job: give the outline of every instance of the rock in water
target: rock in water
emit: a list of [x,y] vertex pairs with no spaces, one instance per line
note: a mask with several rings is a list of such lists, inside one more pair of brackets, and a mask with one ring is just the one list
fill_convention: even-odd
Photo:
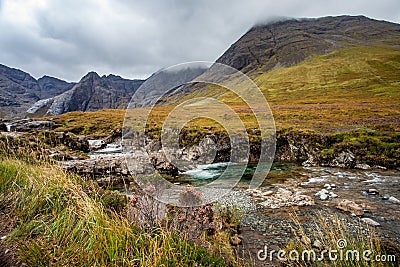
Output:
[[372,168],[367,164],[356,164],[355,167],[357,169],[368,170]]
[[322,199],[324,201],[329,199],[329,195],[324,193],[321,193],[319,197],[321,201]]
[[335,199],[333,198],[337,198],[340,196],[332,192],[330,192],[329,195],[330,198]]
[[326,190],[331,190],[331,185],[329,184],[325,184],[324,187]]
[[104,148],[107,144],[103,141],[105,140],[98,140],[92,139],[94,140],[88,140],[89,146],[89,150],[92,151]]
[[[327,200],[339,197],[338,195],[325,189],[321,189],[321,190],[317,192],[314,196],[324,201]],[[332,188],[331,184],[330,186],[329,184],[329,188]],[[327,186],[324,187],[327,188]]]
[[379,195],[379,194],[378,190],[371,188],[367,190],[367,193],[370,195]]

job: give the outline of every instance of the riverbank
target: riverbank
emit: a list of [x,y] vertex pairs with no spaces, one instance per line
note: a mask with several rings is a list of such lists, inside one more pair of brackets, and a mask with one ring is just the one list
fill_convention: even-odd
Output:
[[[273,262],[257,260],[257,253],[266,246],[271,250],[287,249],[288,244],[294,243],[302,244],[301,239],[310,238],[310,247],[320,252],[323,239],[327,237],[335,241],[344,238],[349,242],[356,242],[375,240],[382,242],[381,253],[378,248],[373,248],[374,254],[394,254],[399,260],[400,254],[400,206],[398,200],[400,188],[399,183],[399,172],[394,170],[344,170],[339,168],[321,167],[308,167],[280,164],[273,167],[265,182],[259,190],[245,190],[247,181],[242,179],[237,188],[221,200],[223,205],[234,205],[243,211],[241,219],[240,236],[242,241],[237,249],[237,253],[252,262],[254,266],[274,266],[279,263],[275,256]],[[359,209],[341,209],[344,203],[354,203],[353,207]],[[324,198],[318,193],[323,190],[329,191],[328,197]],[[389,261],[375,266],[391,266]],[[321,228],[322,222],[326,223],[329,227]],[[336,244],[330,244],[332,249],[336,248]],[[392,265],[396,266],[398,260]]]

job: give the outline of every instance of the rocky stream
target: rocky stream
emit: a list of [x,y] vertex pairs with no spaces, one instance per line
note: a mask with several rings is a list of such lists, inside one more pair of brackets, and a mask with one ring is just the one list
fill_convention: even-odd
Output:
[[[255,265],[265,266],[265,262],[258,262],[256,253],[266,245],[272,249],[278,250],[285,247],[294,237],[295,233],[300,231],[299,226],[296,222],[300,223],[302,228],[312,231],[319,219],[334,220],[341,220],[348,228],[350,232],[357,233],[361,231],[366,237],[374,232],[380,238],[400,244],[400,171],[387,169],[382,167],[372,168],[360,165],[358,169],[348,169],[333,167],[310,167],[292,163],[275,162],[272,167],[266,179],[260,188],[252,190],[247,189],[248,185],[256,166],[250,163],[237,185],[230,193],[219,200],[221,205],[234,206],[240,211],[241,224],[239,238],[235,241],[239,253]],[[171,182],[178,184],[190,184],[194,186],[199,186],[210,182],[218,178],[224,171],[228,165],[227,163],[215,163],[198,166],[191,170],[177,173]],[[94,169],[87,163],[94,160],[107,162],[111,161],[120,178],[124,177],[123,158],[122,147],[118,143],[108,145],[102,149],[89,153],[91,160],[81,161],[82,166]],[[120,184],[114,187],[124,192],[129,192],[129,187]],[[98,179],[100,183],[108,183],[114,179],[108,178]]]
[[[265,262],[257,261],[257,252],[266,245],[272,249],[278,250],[285,247],[300,230],[299,225],[307,231],[313,231],[319,219],[334,220],[341,220],[352,233],[360,232],[368,237],[373,231],[379,237],[400,245],[400,171],[398,167],[390,169],[378,165],[374,166],[358,160],[356,155],[348,149],[336,154],[330,162],[321,162],[319,152],[305,138],[293,138],[282,141],[278,139],[278,147],[272,167],[261,187],[251,190],[247,189],[256,166],[252,164],[248,164],[237,185],[226,195],[219,199],[220,205],[235,206],[240,212],[240,234],[234,242],[238,253],[256,265],[265,266]],[[140,155],[130,152],[124,152],[122,142],[118,140],[108,144],[102,140],[89,140],[82,136],[74,136],[63,133],[56,133],[55,137],[64,145],[87,153],[87,159],[73,158],[59,161],[60,166],[67,171],[71,171],[95,180],[101,185],[129,193],[129,185],[132,181],[132,175],[127,168],[125,156],[131,157],[139,167],[138,174],[146,174],[150,171]],[[223,162],[224,156],[220,153],[218,163],[191,166],[185,171],[179,170],[167,161],[156,141],[148,140],[146,148],[149,152],[151,163],[160,173],[167,174],[173,183],[182,185],[187,184],[198,186],[206,184],[217,179],[229,164]],[[180,155],[187,160],[195,159],[209,148],[210,139],[205,138],[199,145],[179,150]],[[3,131],[15,129],[24,132],[21,127],[45,129],[51,126],[49,122],[27,122],[21,124],[5,125]],[[231,150],[226,142],[217,142],[218,152]],[[238,179],[237,175],[233,173],[233,177],[227,178]],[[2,133],[10,135],[20,135],[16,133]]]

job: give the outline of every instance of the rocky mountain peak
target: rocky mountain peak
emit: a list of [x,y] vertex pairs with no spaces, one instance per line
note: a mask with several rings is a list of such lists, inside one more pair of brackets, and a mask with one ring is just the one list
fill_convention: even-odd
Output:
[[96,73],[98,72],[90,71],[92,72],[88,72],[86,75],[81,78],[80,82],[91,80],[92,81],[99,80],[102,78]]
[[121,78],[120,76],[112,75],[104,76],[100,77],[96,72],[93,71],[88,73],[77,83],[72,86],[70,90],[66,91],[61,94],[54,97],[36,102],[32,107],[28,109],[28,113],[33,113],[39,115],[57,115],[72,111],[93,111],[103,109],[112,109],[125,108],[129,102],[131,97],[135,91],[143,82],[142,80],[132,80]]
[[383,41],[397,43],[400,32],[400,24],[374,20],[363,16],[340,16],[338,17],[326,17],[315,19],[294,19],[280,20],[270,23],[257,25],[253,27],[228,49],[217,61],[217,62],[229,65],[246,73],[257,70],[263,72],[267,71],[275,67],[282,67],[295,65],[307,58],[316,55],[325,54],[335,50],[353,45],[367,45],[371,43]]

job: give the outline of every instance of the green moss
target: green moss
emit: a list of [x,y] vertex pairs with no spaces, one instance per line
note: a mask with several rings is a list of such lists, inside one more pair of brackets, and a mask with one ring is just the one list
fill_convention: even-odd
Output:
[[365,162],[371,165],[380,165],[392,167],[400,165],[400,133],[381,133],[369,130],[360,130],[346,133],[342,133],[334,134],[329,136],[330,143],[335,151],[349,150],[356,154],[360,161]]

